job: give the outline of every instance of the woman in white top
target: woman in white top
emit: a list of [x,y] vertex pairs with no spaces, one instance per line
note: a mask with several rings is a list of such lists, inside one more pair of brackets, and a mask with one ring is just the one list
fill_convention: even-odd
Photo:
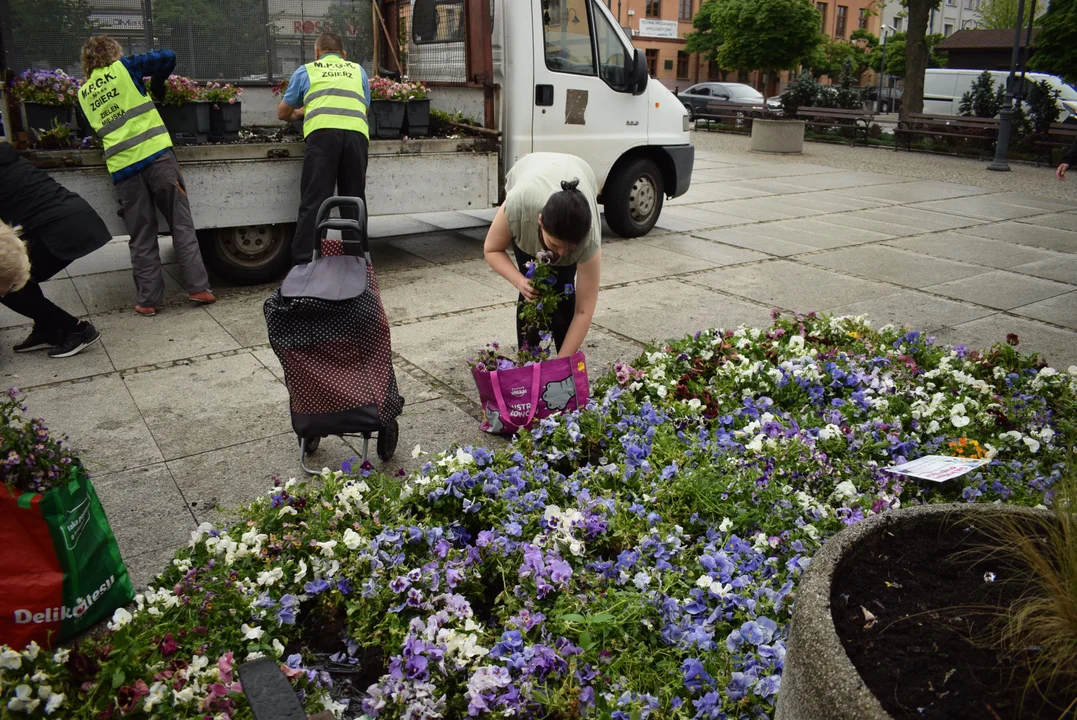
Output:
[[[558,290],[574,283],[574,292],[562,298],[553,317],[551,330],[559,357],[569,357],[580,349],[591,324],[599,290],[601,255],[601,222],[597,202],[597,182],[589,165],[578,156],[556,153],[533,153],[520,159],[506,176],[506,197],[495,217],[485,240],[484,255],[489,265],[519,290],[517,317],[517,334],[520,347],[538,345],[537,333],[524,338],[520,310],[525,302],[532,301],[536,294],[529,280],[520,270],[541,251],[552,252]],[[510,244],[516,257],[516,266],[507,254]]]

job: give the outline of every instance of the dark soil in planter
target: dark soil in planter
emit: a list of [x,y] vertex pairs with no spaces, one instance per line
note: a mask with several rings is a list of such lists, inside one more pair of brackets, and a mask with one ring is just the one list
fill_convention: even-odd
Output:
[[[990,626],[997,618],[994,609],[1007,607],[1021,596],[1024,586],[1017,582],[1005,582],[1015,568],[1005,568],[1001,559],[987,559],[982,549],[989,537],[969,523],[945,519],[940,522],[910,524],[881,533],[843,561],[835,573],[830,600],[838,636],[860,676],[888,713],[896,717],[996,720],[1016,718],[1057,718],[1074,697],[1056,693],[1046,700],[1026,690],[1027,666],[1019,660],[990,647]],[[984,580],[988,571],[997,574],[994,582]],[[866,619],[863,608],[875,616],[874,623]]]

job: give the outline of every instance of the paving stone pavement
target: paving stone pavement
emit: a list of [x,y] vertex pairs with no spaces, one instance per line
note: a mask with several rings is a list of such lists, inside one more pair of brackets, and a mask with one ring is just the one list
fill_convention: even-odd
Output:
[[[773,158],[737,150],[699,151],[691,191],[669,203],[653,233],[631,241],[605,234],[602,290],[594,324],[585,346],[593,379],[620,359],[632,360],[648,342],[715,326],[766,325],[772,308],[868,315],[878,325],[895,322],[932,332],[940,341],[985,347],[1016,331],[1023,350],[1040,352],[1057,368],[1077,363],[1077,197],[1026,193],[1003,185],[970,159],[901,155],[901,163],[932,164],[937,175],[901,176],[837,161]],[[221,300],[212,307],[191,307],[182,295],[170,242],[162,239],[162,257],[170,277],[167,306],[153,319],[133,314],[133,284],[125,242],[114,241],[44,285],[46,294],[73,312],[89,317],[103,333],[101,342],[74,358],[53,361],[42,354],[14,355],[10,347],[29,331],[22,318],[0,307],[0,380],[27,390],[28,406],[56,432],[68,433],[90,468],[136,583],[144,586],[199,522],[225,520],[232,509],[270,490],[274,478],[301,477],[281,368],[268,344],[262,304],[274,287],[216,287]],[[478,432],[479,407],[465,359],[487,342],[514,343],[514,291],[482,260],[482,241],[493,210],[372,219],[373,257],[390,322],[397,377],[406,401],[397,456],[381,466],[391,472],[418,467],[411,449],[441,450],[454,443],[496,446],[503,441]],[[328,438],[311,460],[317,467],[334,467],[359,453],[361,440]],[[936,177],[961,177],[962,184],[944,182]],[[974,185],[977,167],[986,180]]]

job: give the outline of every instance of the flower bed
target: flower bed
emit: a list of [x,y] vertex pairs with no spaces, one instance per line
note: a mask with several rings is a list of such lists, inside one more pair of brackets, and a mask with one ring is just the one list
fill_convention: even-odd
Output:
[[[813,317],[776,320],[771,328],[704,332],[649,350],[602,380],[588,409],[544,421],[504,450],[463,447],[433,456],[419,471],[401,480],[349,465],[312,483],[289,481],[242,511],[242,522],[229,529],[201,526],[132,611],[116,613],[108,632],[61,651],[3,649],[0,655],[0,700],[15,712],[42,713],[48,699],[61,692],[63,717],[107,718],[152,712],[158,717],[250,717],[235,672],[243,660],[261,655],[278,658],[311,712],[327,707],[347,716],[406,717],[580,716],[717,718],[770,716],[780,687],[787,627],[799,578],[819,544],[844,526],[903,504],[952,501],[1047,504],[1072,437],[1060,417],[1073,414],[1077,369],[1060,374],[1005,344],[985,353],[936,346],[920,333],[888,328],[876,332],[856,319]],[[993,458],[983,469],[941,485],[904,480],[881,469],[922,454],[960,452]]]

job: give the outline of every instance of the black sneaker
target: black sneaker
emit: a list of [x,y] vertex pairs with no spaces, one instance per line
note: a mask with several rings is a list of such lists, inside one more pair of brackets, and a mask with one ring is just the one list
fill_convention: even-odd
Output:
[[62,333],[40,329],[35,326],[28,337],[22,342],[13,347],[14,352],[19,353],[24,353],[39,350],[52,348],[58,346],[63,340]]
[[99,340],[100,334],[93,325],[85,321],[81,321],[77,329],[65,336],[61,344],[48,352],[49,356],[55,358],[65,358],[75,355]]

